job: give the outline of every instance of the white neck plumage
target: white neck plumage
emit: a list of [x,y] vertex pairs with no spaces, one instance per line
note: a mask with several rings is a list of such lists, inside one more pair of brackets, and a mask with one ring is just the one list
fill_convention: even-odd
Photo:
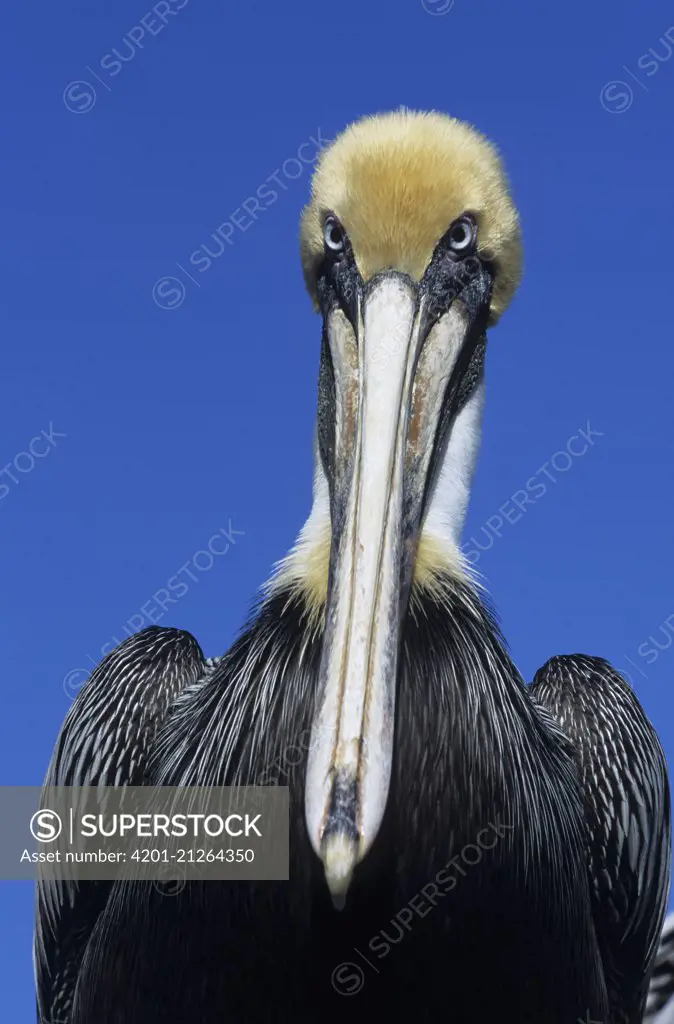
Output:
[[[437,578],[447,573],[462,579],[470,577],[469,567],[461,553],[461,540],[480,444],[485,392],[485,382],[483,377],[453,424],[442,462],[424,518],[414,576],[415,587],[432,588]],[[279,563],[267,587],[268,591],[292,590],[300,593],[320,622],[327,594],[331,536],[331,526],[328,484],[316,442],[312,508],[293,548]]]

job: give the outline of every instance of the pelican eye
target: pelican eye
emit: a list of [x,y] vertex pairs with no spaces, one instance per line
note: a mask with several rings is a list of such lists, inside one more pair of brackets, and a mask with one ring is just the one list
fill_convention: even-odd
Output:
[[324,225],[323,234],[326,249],[334,253],[340,253],[344,251],[345,245],[345,236],[344,231],[341,225],[335,217],[330,216],[326,218]]
[[477,229],[475,224],[471,218],[465,216],[458,219],[451,227],[448,234],[448,243],[451,250],[457,253],[464,253],[473,248],[477,238]]

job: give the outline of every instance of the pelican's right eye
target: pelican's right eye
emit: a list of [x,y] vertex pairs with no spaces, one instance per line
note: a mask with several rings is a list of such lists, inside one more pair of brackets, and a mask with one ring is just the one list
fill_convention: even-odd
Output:
[[465,215],[455,221],[448,233],[449,246],[456,254],[462,254],[474,248],[477,238],[477,227],[472,217]]

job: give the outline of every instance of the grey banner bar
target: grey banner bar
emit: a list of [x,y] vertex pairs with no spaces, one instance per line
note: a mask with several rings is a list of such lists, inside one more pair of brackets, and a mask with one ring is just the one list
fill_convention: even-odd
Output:
[[287,880],[289,876],[289,807],[287,787],[98,787],[0,787],[0,880],[111,880],[122,879],[156,881],[171,887],[192,880]]

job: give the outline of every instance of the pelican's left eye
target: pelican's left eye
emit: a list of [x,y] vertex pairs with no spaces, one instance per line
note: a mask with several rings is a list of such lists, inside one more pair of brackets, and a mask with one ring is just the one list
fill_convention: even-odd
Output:
[[460,217],[452,226],[448,234],[448,240],[450,248],[455,252],[459,253],[463,253],[470,249],[474,246],[477,236],[477,229],[473,220],[468,217]]
[[345,237],[343,229],[338,221],[335,217],[329,217],[325,219],[324,228],[324,242],[327,249],[334,253],[339,253],[344,250],[345,242]]

